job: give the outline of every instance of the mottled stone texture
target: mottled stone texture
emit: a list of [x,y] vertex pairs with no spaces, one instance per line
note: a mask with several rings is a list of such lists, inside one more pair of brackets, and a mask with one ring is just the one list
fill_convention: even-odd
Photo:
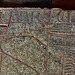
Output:
[[0,24],[8,24],[8,27],[1,27],[0,25],[0,75],[75,75],[75,11],[71,10],[72,11],[68,10],[65,11],[57,8],[58,9],[49,9],[29,8],[0,8]]

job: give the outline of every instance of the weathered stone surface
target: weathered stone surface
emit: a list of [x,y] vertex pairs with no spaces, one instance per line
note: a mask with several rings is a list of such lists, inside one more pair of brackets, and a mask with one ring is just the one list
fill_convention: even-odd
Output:
[[32,8],[0,8],[0,23],[5,24],[5,23],[8,24],[8,27],[0,27],[0,75],[75,75],[75,21],[74,19],[75,15],[75,11],[71,10],[73,11],[68,10],[66,11],[56,8],[52,9],[42,9],[36,8],[38,9]]

